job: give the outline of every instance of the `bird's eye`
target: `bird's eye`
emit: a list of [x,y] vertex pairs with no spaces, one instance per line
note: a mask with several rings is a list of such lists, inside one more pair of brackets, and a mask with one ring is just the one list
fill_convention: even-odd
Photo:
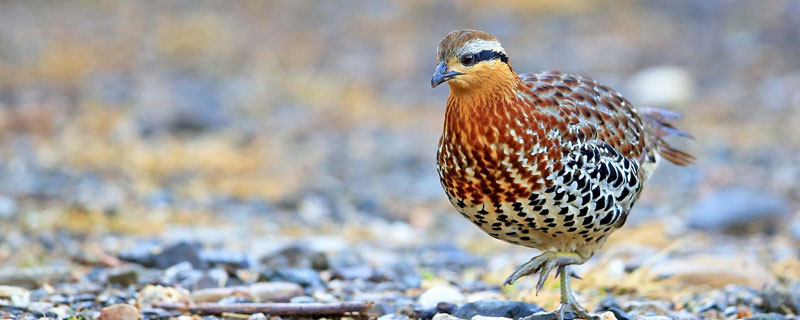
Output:
[[468,66],[474,64],[476,60],[474,54],[468,54],[461,57],[460,61],[463,65]]

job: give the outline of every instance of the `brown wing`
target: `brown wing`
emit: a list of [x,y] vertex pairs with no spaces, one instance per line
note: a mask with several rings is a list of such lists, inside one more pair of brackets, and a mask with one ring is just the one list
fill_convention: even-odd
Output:
[[523,74],[518,75],[528,87],[539,96],[548,96],[557,100],[560,108],[576,115],[580,122],[573,126],[590,127],[596,132],[596,138],[612,147],[623,156],[642,162],[655,160],[650,158],[655,151],[674,163],[682,165],[691,163],[692,158],[689,154],[672,148],[662,138],[665,129],[673,129],[664,119],[647,113],[644,120],[629,101],[618,92],[589,78],[571,75],[555,71]]

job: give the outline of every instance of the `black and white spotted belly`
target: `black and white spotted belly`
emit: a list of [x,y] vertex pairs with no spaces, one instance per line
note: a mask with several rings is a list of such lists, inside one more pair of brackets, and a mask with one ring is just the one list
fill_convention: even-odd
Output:
[[512,202],[492,203],[488,201],[481,203],[471,203],[467,200],[455,198],[448,192],[450,201],[460,213],[494,238],[543,250],[575,251],[589,256],[604,243],[609,234],[624,224],[628,213],[641,191],[643,177],[637,162],[624,157],[606,143],[592,142],[580,146],[563,158],[563,169],[546,177],[548,187],[525,198]]

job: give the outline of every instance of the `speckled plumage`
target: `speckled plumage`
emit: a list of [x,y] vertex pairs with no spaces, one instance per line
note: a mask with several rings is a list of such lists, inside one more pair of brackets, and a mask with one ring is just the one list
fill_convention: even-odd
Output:
[[[480,70],[481,80],[466,80],[474,83],[451,84],[451,93],[448,99],[444,129],[438,148],[438,170],[441,182],[450,201],[461,214],[493,237],[513,243],[543,250],[575,252],[587,260],[603,244],[611,233],[623,225],[631,208],[641,192],[643,183],[654,169],[660,155],[674,162],[684,164],[692,160],[689,155],[669,147],[655,128],[673,129],[666,122],[644,119],[623,96],[616,91],[587,78],[556,72],[546,72],[516,75],[510,65],[494,62]],[[449,34],[438,47],[439,60],[454,64],[453,56],[472,39],[490,40],[495,38],[479,31],[460,31]]]

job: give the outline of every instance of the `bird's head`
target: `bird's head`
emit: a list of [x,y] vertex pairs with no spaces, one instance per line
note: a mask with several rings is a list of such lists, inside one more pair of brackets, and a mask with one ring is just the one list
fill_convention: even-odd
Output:
[[505,51],[498,40],[493,36],[485,32],[474,30],[460,30],[451,32],[441,40],[438,46],[437,53],[438,64],[431,80],[432,88],[446,81],[454,91],[473,91],[488,87],[497,82],[514,74]]

